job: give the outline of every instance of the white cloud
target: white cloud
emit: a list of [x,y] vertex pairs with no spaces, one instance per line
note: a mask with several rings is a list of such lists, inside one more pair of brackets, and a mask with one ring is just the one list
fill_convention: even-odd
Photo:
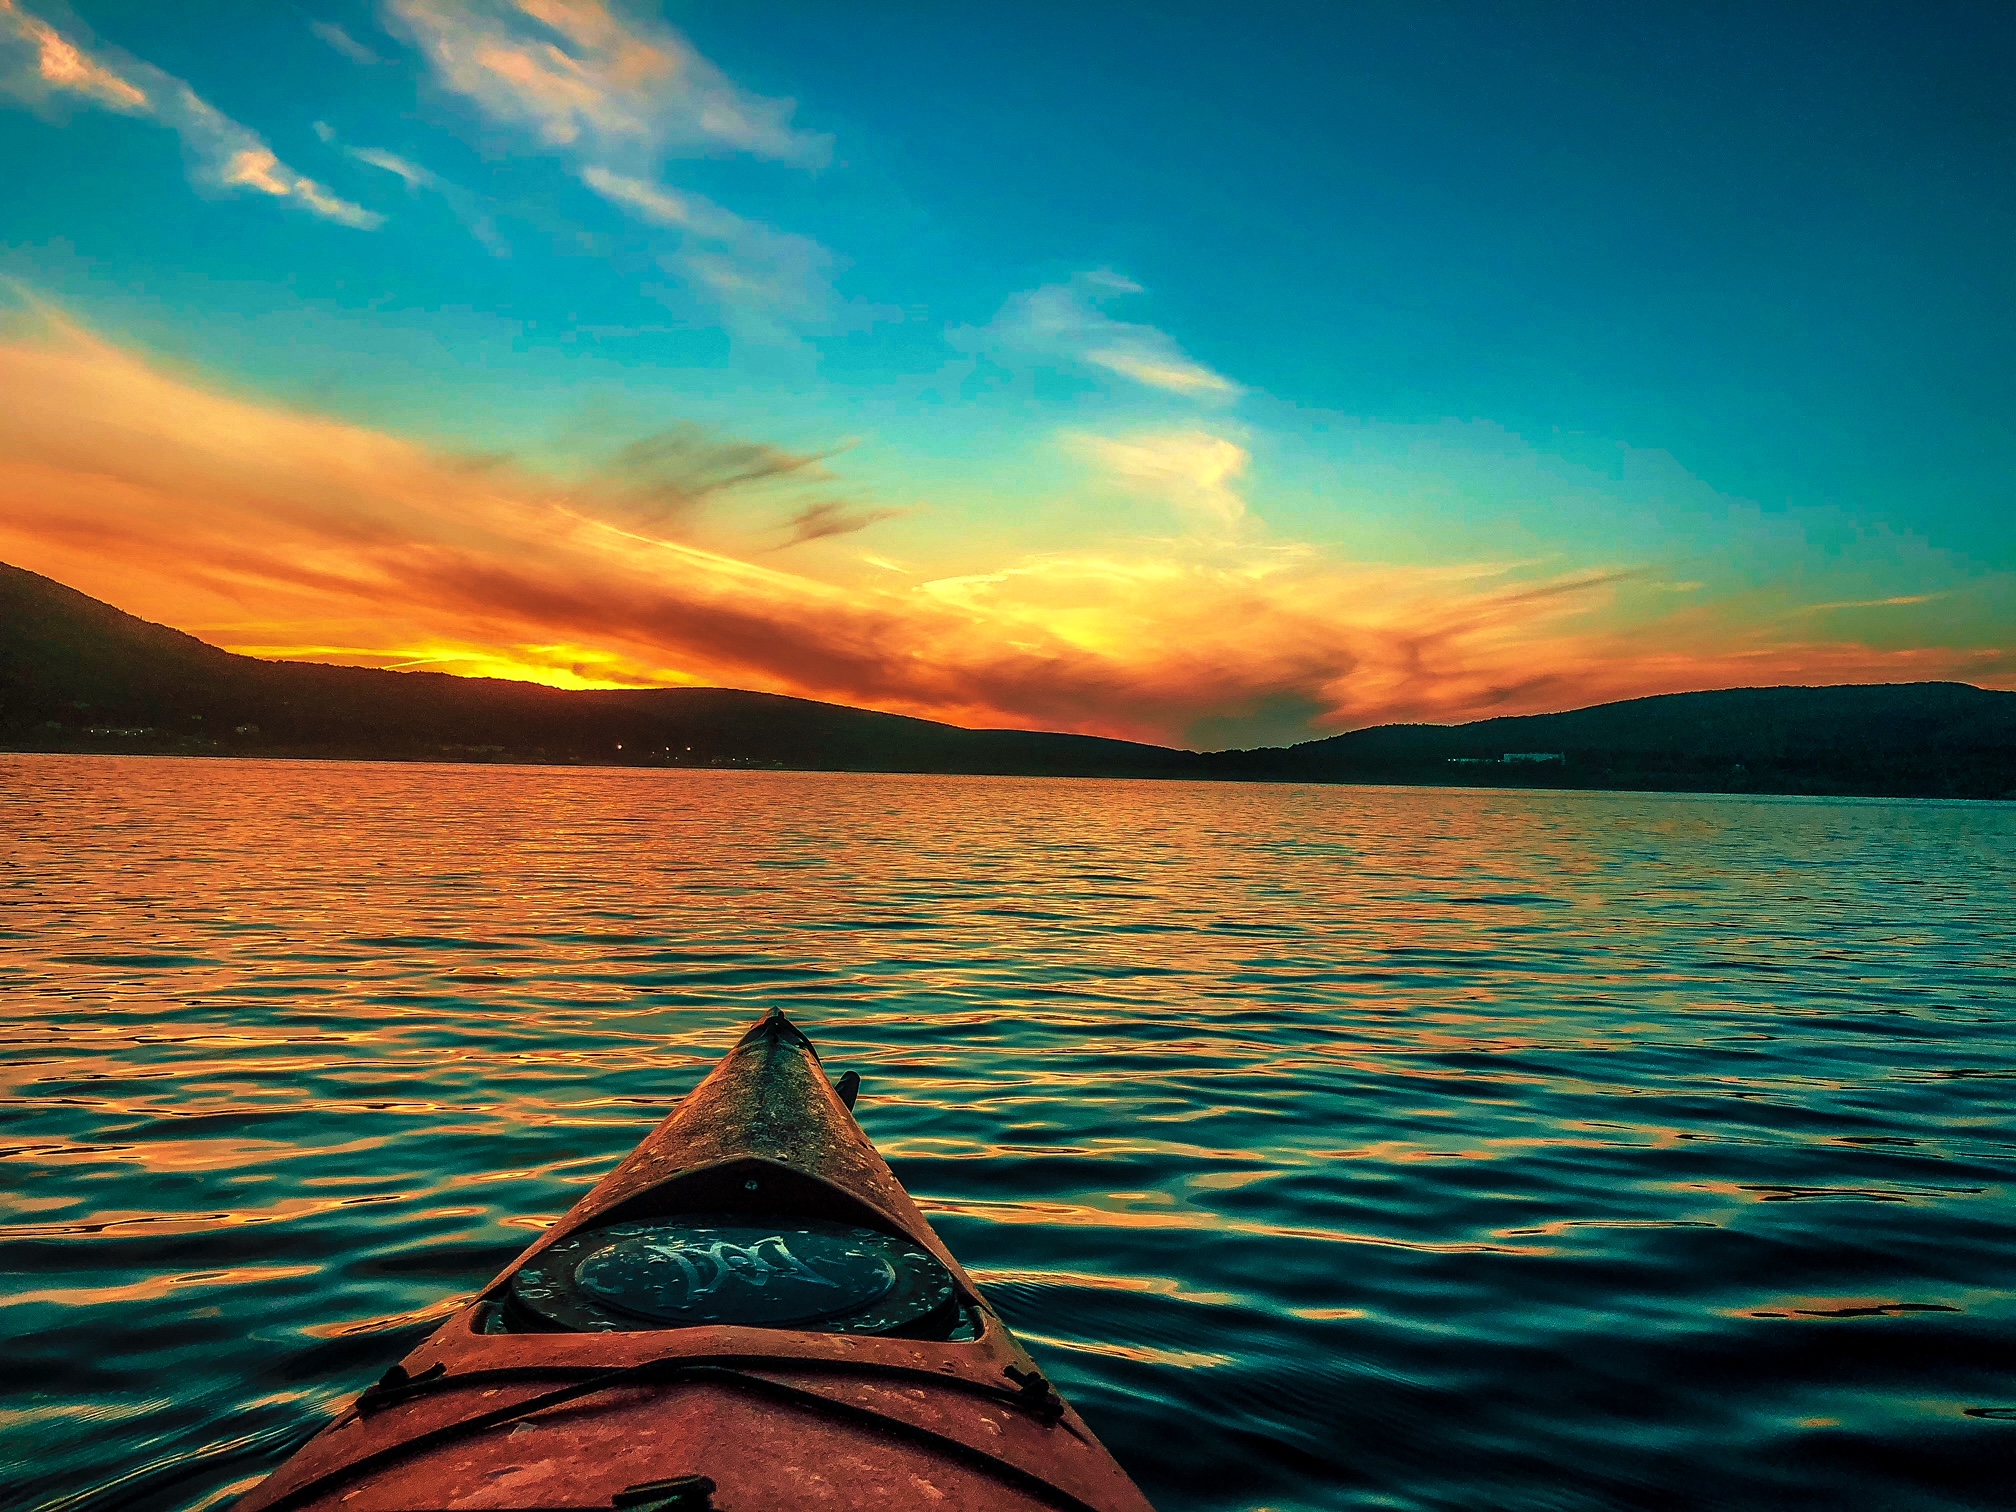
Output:
[[428,190],[440,196],[467,231],[494,256],[508,256],[510,250],[497,232],[490,206],[481,198],[406,157],[382,148],[358,146],[341,141],[339,133],[324,121],[314,122],[315,133],[324,144],[335,146],[352,159],[402,180],[410,194]]
[[248,190],[288,201],[323,218],[360,229],[376,229],[385,217],[345,200],[281,162],[257,133],[217,111],[182,81],[144,62],[97,57],[13,0],[0,0],[0,91],[37,107],[78,100],[122,113],[151,119],[177,132],[188,156],[192,180],[201,186],[227,191]]
[[814,167],[830,155],[831,139],[793,126],[794,102],[759,97],[739,88],[676,31],[658,22],[619,13],[604,0],[386,0],[390,10],[424,54],[441,86],[473,103],[489,120],[522,130],[567,160],[587,186],[635,219],[678,236],[656,259],[669,275],[713,298],[739,333],[767,341],[789,342],[788,326],[824,320],[836,303],[829,277],[834,258],[818,242],[737,216],[711,200],[663,184],[659,172],[667,157],[737,153]]
[[1069,438],[1070,444],[1119,484],[1165,502],[1215,532],[1235,531],[1247,517],[1247,504],[1238,486],[1251,460],[1247,449],[1224,437],[1200,430],[1178,429],[1143,433],[1125,437],[1076,435]]
[[742,90],[669,25],[617,14],[605,0],[389,0],[391,11],[405,26],[445,87],[469,99],[494,119],[529,127],[544,143],[613,165],[651,163],[666,155],[728,151],[816,166],[830,155],[830,138],[793,127],[794,101],[767,99]]
[[148,93],[59,34],[54,28],[24,10],[15,0],[0,0],[0,89],[34,104],[68,92],[110,109],[128,113],[146,113],[152,108]]
[[581,171],[581,178],[590,188],[647,221],[712,239],[731,240],[750,224],[700,196],[683,193],[645,180],[613,172],[592,164]]
[[412,189],[435,187],[438,181],[430,171],[404,158],[382,149],[347,147],[346,152],[354,159],[399,177]]
[[1110,298],[1143,293],[1141,286],[1115,273],[1095,272],[1077,276],[1067,283],[1048,285],[1014,296],[982,334],[996,346],[1010,352],[1091,365],[1147,386],[1201,400],[1227,401],[1244,392],[1239,385],[1185,354],[1171,336],[1153,326],[1119,321],[1101,307]]
[[659,261],[668,273],[700,284],[735,315],[742,332],[775,341],[785,339],[779,321],[816,321],[828,310],[833,296],[829,280],[832,256],[816,241],[744,219],[705,198],[591,166],[582,170],[581,177],[590,188],[648,223],[684,233],[679,247],[661,254]]
[[1814,614],[1847,610],[1914,606],[1936,601],[1951,596],[1949,591],[1893,596],[1881,598],[1837,601],[1808,605],[1791,612],[1798,614]]
[[365,66],[377,65],[385,61],[373,50],[356,39],[339,24],[327,21],[311,21],[309,25],[312,33],[327,45],[353,62]]

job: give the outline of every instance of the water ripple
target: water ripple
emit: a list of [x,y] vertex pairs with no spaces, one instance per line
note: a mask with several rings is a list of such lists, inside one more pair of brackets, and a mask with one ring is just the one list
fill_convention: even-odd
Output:
[[0,1503],[39,1509],[222,1507],[567,1208],[773,1002],[812,1028],[830,1065],[863,1072],[862,1122],[1003,1312],[1166,1512],[1192,1509],[1978,1507],[2005,1502],[2016,1433],[2007,1366],[2016,1355],[2016,807],[1996,805],[926,778],[0,757],[0,1305],[11,1368],[0,1382]]

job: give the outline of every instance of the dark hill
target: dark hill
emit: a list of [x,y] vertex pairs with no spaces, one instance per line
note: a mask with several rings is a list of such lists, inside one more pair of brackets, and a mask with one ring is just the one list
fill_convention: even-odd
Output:
[[[1217,753],[1205,759],[1216,775],[1328,781],[1479,783],[1521,785],[1987,797],[2016,796],[2016,696],[1957,682],[1738,689],[1648,697],[1556,714],[1498,718],[1454,726],[1408,725],[1376,727],[1289,748]],[[1558,761],[1506,761],[1507,755],[1560,757]]]
[[0,744],[19,749],[745,766],[1038,775],[1174,775],[1194,772],[1195,756],[1142,744],[1065,734],[977,730],[794,698],[722,688],[566,692],[523,682],[261,660],[229,653],[177,631],[136,618],[38,575],[0,563]]
[[[1642,698],[1557,714],[1503,718],[1452,726],[1384,726],[1291,747],[1199,754],[1134,743],[1055,733],[976,730],[794,698],[720,688],[568,692],[515,681],[255,660],[139,619],[33,573],[0,564],[0,749],[700,766],[778,766],[805,769],[1682,790],[2016,798],[2016,695],[1952,683],[1745,689]],[[1560,760],[1506,763],[1507,753],[1559,756]]]

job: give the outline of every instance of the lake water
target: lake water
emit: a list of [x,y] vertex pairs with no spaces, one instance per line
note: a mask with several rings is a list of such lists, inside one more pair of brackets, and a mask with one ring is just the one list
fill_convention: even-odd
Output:
[[512,1257],[639,1139],[763,1009],[781,1003],[863,1087],[859,1119],[1014,1328],[1161,1509],[1990,1508],[2016,1494],[2016,805],[1078,781],[0,756],[0,1222],[0,1505],[194,1510],[226,1504]]

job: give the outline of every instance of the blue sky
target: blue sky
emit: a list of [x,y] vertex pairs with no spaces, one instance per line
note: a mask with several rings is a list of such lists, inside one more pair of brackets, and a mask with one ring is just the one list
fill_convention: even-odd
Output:
[[[0,273],[12,280],[17,383],[39,373],[43,424],[0,434],[16,464],[0,555],[226,643],[277,653],[587,681],[725,681],[983,722],[1064,724],[1165,738],[1285,739],[1385,717],[1461,717],[1684,686],[1945,676],[2016,682],[2016,362],[2014,13],[2006,7],[1454,5],[1204,7],[612,6],[593,0],[151,4],[0,0]],[[628,558],[603,541],[516,604],[402,570],[391,547],[304,581],[346,508],[456,551],[465,583],[477,548],[409,472],[334,510],[307,479],[260,484],[277,546],[264,563],[213,549],[233,532],[175,490],[232,464],[232,429],[319,423],[299,450],[405,444],[421,472],[482,454],[514,510],[556,500],[600,529],[637,526],[640,489],[668,499]],[[46,434],[130,402],[144,368],[155,415],[201,410],[217,432],[118,423],[154,471],[98,498],[39,503],[58,457]],[[479,548],[514,582],[551,555],[529,514]],[[771,605],[734,601],[747,646],[712,624],[731,578]],[[737,484],[729,447],[770,459]]]

